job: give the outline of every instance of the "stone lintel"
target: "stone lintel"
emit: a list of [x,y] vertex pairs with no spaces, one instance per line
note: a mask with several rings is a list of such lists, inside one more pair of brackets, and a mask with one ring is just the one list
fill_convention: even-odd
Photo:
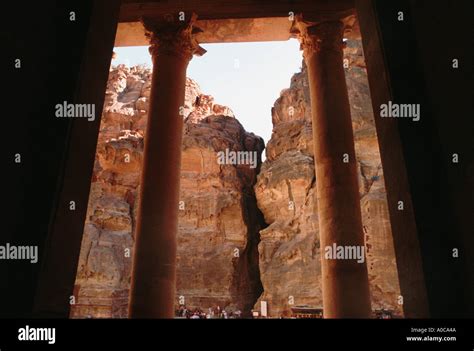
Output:
[[321,14],[341,12],[356,8],[354,0],[283,0],[273,1],[269,0],[265,1],[259,0],[234,0],[230,1],[214,0],[182,0],[178,1],[174,0],[162,0],[158,1],[142,0],[122,0],[119,17],[119,22],[133,22],[137,21],[144,16],[152,16],[160,15],[165,13],[194,12],[198,14],[200,19],[210,20],[219,19],[252,18],[277,17],[284,17],[288,16],[290,12],[295,13],[309,13],[311,12]]
[[[290,32],[293,22],[287,17],[238,18],[230,19],[198,19],[194,25],[203,31],[194,35],[199,43],[219,43],[242,42],[277,41],[285,41],[295,36]],[[115,47],[132,46],[147,46],[148,43],[142,23],[138,21],[134,22],[119,22],[115,42]],[[346,31],[344,35],[348,38],[359,38],[358,24],[357,20],[352,27],[352,31]]]

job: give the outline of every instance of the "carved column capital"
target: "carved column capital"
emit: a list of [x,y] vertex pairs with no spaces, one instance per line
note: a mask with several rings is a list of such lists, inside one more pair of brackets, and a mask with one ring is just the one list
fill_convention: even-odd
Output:
[[155,18],[143,17],[141,20],[145,30],[145,34],[150,43],[149,51],[152,56],[155,57],[161,54],[176,56],[185,58],[191,60],[193,55],[201,56],[207,51],[200,46],[196,39],[195,34],[202,32],[202,30],[194,25],[197,18],[197,14],[194,13],[186,19],[182,20],[172,15],[168,15]]
[[300,41],[300,50],[303,50],[303,55],[305,59],[314,53],[318,53],[323,50],[334,50],[338,51],[342,50],[344,46],[343,39],[344,33],[347,28],[347,24],[342,20],[330,20],[316,23],[303,20],[302,15],[297,15],[293,24],[290,30],[291,34]]

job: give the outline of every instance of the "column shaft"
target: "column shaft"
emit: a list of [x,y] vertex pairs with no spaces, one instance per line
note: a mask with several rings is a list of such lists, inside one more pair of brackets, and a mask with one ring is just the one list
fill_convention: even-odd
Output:
[[[343,66],[342,40],[343,30],[343,22],[331,22],[318,24],[310,29],[314,46],[304,51],[308,72],[310,87],[316,175],[322,262],[322,284],[324,315],[327,318],[370,318],[371,309],[367,268],[365,258],[365,249],[361,218],[360,197],[358,188],[357,169],[349,101]],[[325,255],[327,248],[333,248],[335,243],[337,247],[357,247],[364,248],[364,262],[358,262],[356,258],[328,259]]]
[[153,70],[149,112],[144,144],[143,165],[140,187],[140,197],[133,265],[129,310],[129,316],[133,318],[172,318],[174,314],[178,214],[183,118],[180,111],[184,103],[187,66],[194,53],[202,54],[206,51],[199,47],[193,36],[198,29],[191,26],[197,17],[193,14],[188,22],[173,21],[173,19],[157,20],[144,19],[144,25],[151,44],[150,49],[153,59]]
[[180,175],[181,149],[183,119],[178,110],[184,101],[187,59],[165,55],[160,55],[155,58],[152,80],[148,121],[145,139],[143,165],[140,187],[140,198],[132,279],[130,310],[130,317],[147,317],[172,318],[174,313],[176,241]]

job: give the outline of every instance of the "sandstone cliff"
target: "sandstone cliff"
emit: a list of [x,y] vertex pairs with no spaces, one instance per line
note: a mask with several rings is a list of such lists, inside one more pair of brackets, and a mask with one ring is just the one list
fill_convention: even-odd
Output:
[[[178,244],[177,304],[181,301],[191,308],[217,306],[249,311],[261,291],[257,259],[258,231],[262,228],[253,190],[264,146],[261,138],[246,132],[228,107],[215,104],[211,96],[202,94],[196,82],[187,78],[185,105],[185,125],[183,138],[181,186]],[[143,67],[118,66],[111,70],[107,90],[96,155],[96,159],[75,288],[76,304],[72,305],[71,317],[126,317],[127,311],[136,213],[143,145],[150,90],[150,70]],[[235,151],[249,151],[258,156],[257,168],[251,168],[247,165],[221,165],[216,162],[216,153],[227,149]]]
[[[322,309],[321,288],[321,253],[318,224],[314,167],[310,97],[306,68],[303,66],[302,72],[295,74],[291,80],[290,88],[283,90],[272,108],[273,133],[266,149],[266,160],[263,164],[255,188],[258,204],[268,226],[260,232],[261,241],[258,248],[261,279],[264,291],[254,308],[259,310],[261,301],[267,301],[269,316],[290,315],[292,307],[305,305]],[[346,81],[348,87],[359,172],[360,194],[373,310],[382,309],[391,310],[397,317],[403,313],[398,303],[399,289],[396,265],[389,221],[384,182],[361,44],[358,40],[348,40],[345,52]]]

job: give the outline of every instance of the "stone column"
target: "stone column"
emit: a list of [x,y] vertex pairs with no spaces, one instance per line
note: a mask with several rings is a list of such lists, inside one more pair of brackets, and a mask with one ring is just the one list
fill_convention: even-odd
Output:
[[151,45],[149,49],[153,62],[152,84],[150,98],[150,103],[143,155],[143,166],[140,187],[140,196],[132,274],[129,313],[130,318],[172,318],[174,314],[175,286],[176,246],[182,137],[183,122],[182,109],[184,102],[187,65],[194,54],[202,55],[206,51],[197,44],[194,34],[201,30],[193,26],[196,17],[193,13],[189,20],[183,21],[169,17],[161,19],[142,19]]
[[[322,262],[322,286],[324,318],[369,318],[371,314],[368,274],[365,258],[365,248],[362,227],[360,201],[354,144],[349,101],[343,66],[343,36],[345,25],[342,21],[334,20],[316,23],[303,21],[302,17],[298,16],[292,29],[300,41],[307,67],[310,86],[317,192],[317,198],[320,228],[320,242]],[[359,263],[356,257],[334,258],[334,243],[339,250],[351,247],[364,248],[364,261]]]

